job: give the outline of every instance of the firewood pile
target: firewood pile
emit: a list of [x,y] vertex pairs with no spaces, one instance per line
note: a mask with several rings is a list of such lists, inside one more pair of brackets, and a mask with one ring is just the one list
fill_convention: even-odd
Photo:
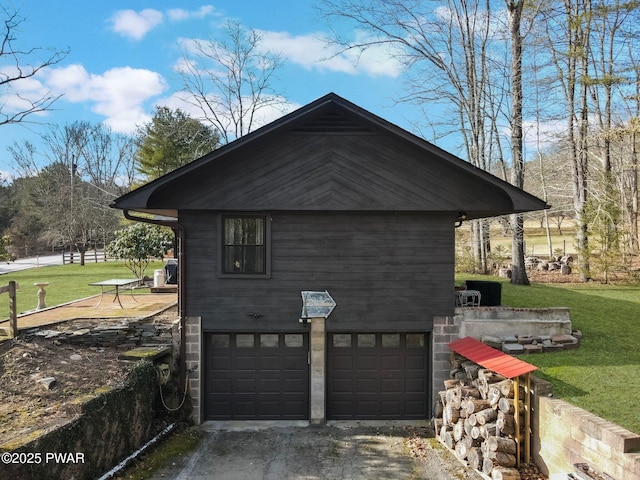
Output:
[[470,466],[495,480],[520,480],[521,476],[517,468],[516,415],[520,416],[520,438],[523,438],[524,417],[525,409],[522,400],[516,405],[514,399],[514,381],[485,368],[457,354],[453,354],[451,379],[444,382],[445,390],[440,392],[440,401],[436,404],[435,427],[439,440],[455,453],[456,457]]

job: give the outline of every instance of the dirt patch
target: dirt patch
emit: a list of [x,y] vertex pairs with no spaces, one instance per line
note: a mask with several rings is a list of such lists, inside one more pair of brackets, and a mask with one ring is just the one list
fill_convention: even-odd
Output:
[[[118,358],[124,351],[123,345],[104,345],[97,336],[95,342],[88,341],[81,344],[73,344],[67,339],[60,340],[56,337],[37,335],[38,330],[31,330],[17,338],[0,343],[0,446],[16,438],[33,432],[52,429],[71,420],[80,413],[82,402],[102,391],[120,383],[125,379],[132,363]],[[124,319],[77,319],[45,328],[51,332],[85,332],[97,326],[122,325]],[[177,318],[177,308],[173,307],[146,320],[150,323],[170,323]]]

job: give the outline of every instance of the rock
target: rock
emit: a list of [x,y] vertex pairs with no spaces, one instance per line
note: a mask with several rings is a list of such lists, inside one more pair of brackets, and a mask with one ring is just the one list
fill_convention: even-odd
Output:
[[533,344],[535,340],[533,336],[529,335],[519,335],[517,338],[517,343],[524,344],[522,345],[529,344]]
[[35,382],[41,384],[45,389],[50,390],[55,383],[56,381],[55,377],[47,377],[38,380]]
[[501,339],[497,337],[487,335],[483,335],[481,338],[482,343],[483,343],[493,348],[501,349],[503,343]]
[[540,344],[527,344],[522,346],[524,347],[526,353],[542,353],[543,349],[542,345]]
[[81,355],[77,354],[73,354],[68,358],[73,361],[79,361],[83,359],[83,357]]
[[525,350],[524,346],[518,343],[505,343],[502,347],[502,351],[507,354],[514,355],[521,354],[525,352]]
[[571,335],[561,334],[557,334],[559,335],[553,335],[551,339],[553,343],[557,343],[568,344],[577,343],[577,338]]
[[560,351],[564,350],[564,346],[563,344],[555,343],[551,343],[547,344],[543,344],[543,351],[546,352]]

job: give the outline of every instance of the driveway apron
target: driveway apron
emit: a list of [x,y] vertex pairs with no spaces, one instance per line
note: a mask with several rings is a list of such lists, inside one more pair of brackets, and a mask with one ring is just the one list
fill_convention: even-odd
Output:
[[403,426],[374,426],[343,423],[339,426],[270,427],[263,429],[236,428],[229,430],[212,429],[204,425],[204,435],[197,449],[189,455],[173,461],[172,465],[154,474],[153,479],[184,479],[194,480],[207,479],[226,480],[333,479],[337,480],[358,479],[427,479],[440,480],[481,479],[477,473],[465,467],[446,450],[432,439],[427,438],[416,447],[415,439],[429,434],[429,429]]

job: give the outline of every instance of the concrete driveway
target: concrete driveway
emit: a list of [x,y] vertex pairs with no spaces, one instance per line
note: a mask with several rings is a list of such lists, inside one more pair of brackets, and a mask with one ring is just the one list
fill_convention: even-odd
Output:
[[423,438],[430,433],[428,428],[399,425],[392,425],[388,422],[364,425],[352,422],[342,422],[321,427],[307,426],[267,426],[263,428],[209,424],[203,424],[204,436],[198,448],[191,454],[174,461],[171,466],[155,473],[152,479],[226,480],[333,479],[337,480],[356,479],[386,479],[481,480],[480,475],[465,467],[432,438]]

